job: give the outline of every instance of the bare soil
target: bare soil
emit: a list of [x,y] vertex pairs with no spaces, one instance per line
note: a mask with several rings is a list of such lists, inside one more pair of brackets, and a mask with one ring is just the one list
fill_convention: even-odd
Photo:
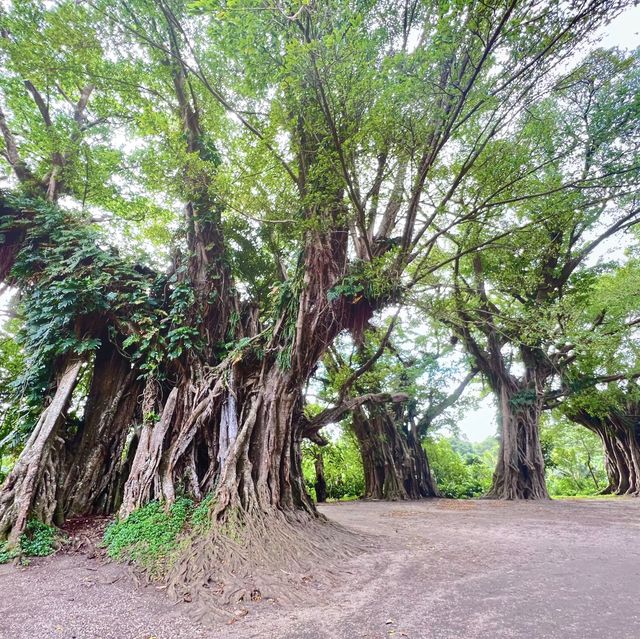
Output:
[[356,502],[325,505],[321,510],[330,518],[375,540],[376,550],[345,562],[331,588],[316,592],[306,604],[293,607],[264,599],[232,624],[203,627],[191,619],[189,603],[173,604],[157,587],[137,585],[126,568],[106,561],[92,549],[92,536],[77,531],[76,551],[34,561],[28,567],[0,566],[0,638],[5,639],[239,639],[258,638],[325,639],[352,638],[471,639],[478,638],[639,639],[640,628],[640,499],[569,500],[531,503],[515,502],[435,500],[402,503]]

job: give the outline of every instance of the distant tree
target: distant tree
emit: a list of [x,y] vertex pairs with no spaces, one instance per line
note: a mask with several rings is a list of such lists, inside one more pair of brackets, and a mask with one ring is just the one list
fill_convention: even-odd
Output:
[[[454,261],[450,281],[437,286],[444,293],[441,304],[425,296],[425,311],[438,313],[466,349],[496,395],[499,410],[501,450],[489,497],[512,499],[547,498],[538,423],[552,384],[575,359],[576,342],[572,336],[573,324],[581,324],[583,331],[607,331],[596,314],[585,324],[590,292],[601,269],[588,260],[608,238],[618,237],[640,221],[640,205],[638,201],[640,134],[639,102],[640,62],[638,56],[599,51],[565,78],[557,82],[554,96],[530,109],[520,128],[507,138],[491,142],[492,161],[474,166],[475,185],[460,198],[470,214],[485,207],[501,214],[490,227],[472,222],[447,235],[461,253]],[[489,241],[501,229],[505,237],[486,250],[463,256],[466,247]],[[513,178],[506,186],[499,177],[505,172]]]

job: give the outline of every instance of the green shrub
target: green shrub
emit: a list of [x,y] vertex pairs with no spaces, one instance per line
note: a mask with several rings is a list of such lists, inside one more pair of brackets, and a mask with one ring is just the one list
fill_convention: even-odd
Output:
[[195,508],[191,516],[191,526],[198,528],[206,528],[211,524],[210,514],[210,510],[213,499],[213,495],[207,495]]
[[542,421],[541,438],[545,454],[545,473],[549,494],[555,497],[566,496],[581,496],[598,494],[608,483],[604,466],[603,447],[598,436],[582,426],[575,424],[564,419],[552,419],[546,416]]
[[178,498],[167,511],[160,502],[154,501],[135,511],[124,520],[115,522],[106,529],[104,536],[104,542],[109,558],[132,561],[153,572],[162,564],[167,562],[178,548],[178,538],[185,528],[194,510],[194,503],[186,498]]
[[28,556],[38,556],[40,557],[49,555],[55,550],[58,532],[54,527],[43,523],[32,518],[28,523],[24,532],[20,539],[20,544],[21,554]]
[[11,561],[15,558],[19,556],[20,553],[18,548],[10,548],[5,544],[0,544],[0,564],[7,563]]
[[59,542],[60,538],[58,531],[55,527],[45,524],[35,519],[28,520],[28,522],[24,532],[21,536],[17,547],[10,547],[5,543],[0,545],[0,564],[8,562],[19,556],[28,557],[42,557],[52,554]]
[[361,457],[358,446],[353,435],[344,431],[337,441],[330,441],[327,445],[320,448],[316,445],[305,442],[302,447],[303,459],[303,473],[307,490],[315,500],[315,457],[319,452],[323,455],[325,479],[327,484],[327,499],[332,500],[352,500],[361,497],[364,492],[364,474]]
[[[436,439],[428,438],[424,441],[424,446],[439,489],[444,496],[454,498],[471,498],[481,496],[490,489],[493,470],[495,463],[493,451],[485,451],[480,454],[480,446],[465,442],[466,448],[470,451],[463,454],[457,451],[454,445],[458,441],[450,438],[442,437]],[[478,446],[478,453],[473,452],[474,446]]]

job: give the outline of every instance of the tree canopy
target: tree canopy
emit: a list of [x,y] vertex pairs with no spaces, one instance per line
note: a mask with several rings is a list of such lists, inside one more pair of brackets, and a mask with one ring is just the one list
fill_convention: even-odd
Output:
[[[15,337],[0,343],[0,375],[11,390],[2,390],[1,446],[19,454],[0,491],[0,536],[15,546],[33,517],[49,525],[77,515],[118,513],[122,519],[160,499],[169,508],[184,497],[204,504],[186,550],[164,572],[174,594],[211,598],[215,581],[239,598],[250,596],[252,574],[284,559],[304,566],[311,554],[350,552],[348,534],[325,525],[309,495],[303,471],[302,441],[324,442],[319,428],[347,417],[363,458],[365,494],[387,498],[419,498],[438,494],[423,443],[430,425],[458,401],[473,378],[483,381],[499,400],[501,446],[490,496],[508,499],[548,497],[538,421],[552,407],[577,422],[608,418],[616,449],[637,460],[637,434],[629,425],[636,401],[637,254],[606,263],[594,258],[610,241],[621,241],[639,220],[639,53],[596,49],[589,38],[630,4],[622,0],[587,0],[577,3],[349,0],[311,1],[183,0],[15,0],[0,10],[0,160],[4,174],[0,205],[0,281],[17,292]],[[324,381],[323,406],[311,407],[309,388]],[[615,382],[622,395],[606,405],[601,385]]]

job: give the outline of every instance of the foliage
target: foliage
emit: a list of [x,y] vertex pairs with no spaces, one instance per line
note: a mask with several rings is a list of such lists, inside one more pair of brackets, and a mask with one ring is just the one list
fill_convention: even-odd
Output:
[[459,415],[474,406],[476,399],[471,393],[462,394],[467,387],[462,381],[469,365],[461,351],[450,343],[448,333],[422,316],[415,317],[408,311],[395,320],[393,336],[381,353],[379,348],[386,332],[386,326],[365,331],[363,344],[356,344],[348,337],[340,337],[323,360],[324,365],[317,376],[322,385],[320,395],[325,401],[335,403],[345,391],[344,384],[352,383],[349,395],[354,396],[383,392],[404,393],[409,396],[400,426],[405,428],[407,423],[413,423],[420,438],[424,437],[427,432],[445,428],[455,431]]
[[[424,306],[450,326],[484,370],[488,380],[495,385],[501,368],[521,379],[520,365],[537,370],[539,390],[548,389],[554,375],[596,343],[610,341],[624,331],[624,316],[634,305],[632,296],[606,294],[615,283],[633,293],[633,279],[622,277],[628,268],[615,262],[593,259],[611,237],[621,238],[626,229],[640,222],[635,196],[640,182],[640,102],[636,88],[640,82],[640,59],[637,52],[626,54],[616,51],[596,51],[558,82],[555,93],[530,109],[519,124],[520,128],[513,137],[492,141],[493,162],[477,164],[473,170],[477,182],[467,195],[473,204],[491,209],[492,224],[472,222],[461,229],[455,242],[469,253],[454,263],[452,293],[438,303],[430,299]],[[534,390],[524,387],[511,401],[513,407],[528,405],[537,397]],[[506,237],[501,241],[491,239],[498,226]],[[513,176],[507,187],[498,186],[506,173]],[[475,246],[484,246],[481,252],[468,250]]]
[[440,437],[427,437],[424,442],[424,446],[439,489],[444,496],[455,498],[469,498],[482,496],[489,490],[496,460],[498,443],[495,438],[489,438],[481,444],[474,444],[454,438]]
[[546,452],[546,477],[550,495],[558,496],[596,495],[607,486],[607,477],[605,471],[602,444],[598,436],[582,426],[573,423],[565,419],[545,419],[540,436]]
[[14,548],[10,548],[5,544],[0,546],[0,564],[8,562],[17,557],[42,557],[47,556],[53,553],[59,541],[60,536],[56,528],[41,522],[35,519],[30,519],[27,523],[26,529],[20,537],[18,546]]
[[355,439],[349,432],[343,432],[336,441],[330,441],[328,445],[320,447],[307,443],[303,444],[303,473],[307,489],[314,499],[315,497],[315,489],[314,485],[316,480],[315,465],[316,454],[321,453],[323,458],[325,479],[327,483],[327,499],[334,500],[352,499],[361,497],[364,492],[364,480],[361,456]]
[[180,550],[181,536],[191,529],[203,530],[211,525],[210,512],[213,499],[213,495],[208,495],[197,504],[185,497],[180,497],[167,509],[165,505],[158,501],[154,501],[135,511],[124,520],[117,520],[108,526],[104,534],[103,542],[109,556],[117,560],[131,561],[147,569],[153,575],[168,569],[171,559]]
[[179,498],[167,509],[158,501],[154,501],[135,511],[122,521],[116,521],[107,528],[104,535],[104,542],[108,555],[114,559],[132,561],[152,571],[169,562],[172,555],[179,549],[179,536],[191,522],[194,516],[197,523],[202,523],[204,510],[208,510],[208,504],[195,507],[192,501],[186,498]]
[[13,462],[13,455],[20,447],[20,439],[17,435],[16,428],[19,422],[20,414],[15,402],[14,390],[17,380],[24,376],[25,366],[24,352],[17,340],[17,336],[20,330],[20,322],[16,317],[0,325],[0,482],[2,482]]
[[9,215],[0,218],[0,232],[23,228],[27,235],[11,272],[10,282],[24,282],[19,309],[21,321],[17,329],[0,342],[2,365],[0,372],[7,382],[2,391],[3,409],[7,411],[0,433],[15,431],[17,443],[30,431],[54,378],[58,361],[72,354],[89,360],[105,339],[109,339],[121,347],[144,377],[162,378],[167,363],[179,357],[187,350],[198,350],[198,316],[189,324],[185,319],[195,306],[192,285],[180,279],[183,266],[169,276],[157,275],[125,256],[111,246],[104,231],[91,223],[87,215],[66,211],[55,205],[36,199],[3,194],[0,201],[21,213],[23,220]]
[[20,548],[22,553],[26,556],[46,556],[54,552],[57,535],[57,530],[52,526],[43,523],[32,518],[28,523],[24,533],[20,539]]

